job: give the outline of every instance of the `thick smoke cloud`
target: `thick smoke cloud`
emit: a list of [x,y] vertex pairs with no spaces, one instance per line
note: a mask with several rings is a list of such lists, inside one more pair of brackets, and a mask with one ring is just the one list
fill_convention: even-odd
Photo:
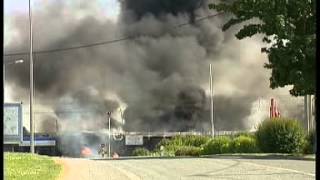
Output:
[[[62,48],[130,36],[128,40],[103,46],[92,47],[69,51],[44,54],[35,54],[35,85],[36,103],[51,109],[54,115],[61,125],[61,130],[99,130],[108,128],[106,112],[113,111],[112,124],[113,129],[122,127],[119,109],[123,110],[123,117],[126,123],[123,127],[125,131],[188,131],[192,130],[205,131],[210,131],[210,114],[208,93],[209,69],[209,63],[213,63],[214,69],[214,88],[215,116],[216,128],[220,130],[241,130],[251,128],[252,124],[249,117],[255,117],[252,108],[254,103],[260,99],[268,101],[270,96],[281,97],[288,91],[273,91],[268,88],[268,77],[270,72],[262,67],[267,58],[261,54],[259,49],[262,45],[255,39],[239,41],[232,37],[232,32],[225,33],[221,31],[224,16],[197,22],[196,18],[215,13],[206,8],[207,1],[191,0],[138,0],[124,0],[120,2],[121,10],[118,20],[114,21],[91,14],[83,15],[79,17],[72,13],[80,11],[76,6],[71,10],[62,3],[55,2],[43,7],[43,10],[34,12],[34,42],[35,50]],[[7,80],[13,90],[12,94],[14,100],[28,101],[29,75],[29,67],[27,62],[7,72]],[[11,19],[12,26],[18,31],[19,39],[8,44],[5,48],[5,52],[14,52],[28,49],[28,27],[24,16],[16,16]],[[289,116],[300,117],[294,114],[296,105],[282,100],[280,106]],[[82,5],[80,9],[85,7],[87,12],[95,11],[94,2],[80,1]],[[179,24],[188,22],[191,24],[178,28],[174,28]],[[28,56],[17,56],[13,58],[22,58],[28,61]],[[259,114],[258,121],[265,117]],[[268,111],[267,105],[262,111]]]
[[124,0],[126,1],[121,1],[122,3],[122,8],[124,11],[128,11],[135,19],[140,20],[146,16],[151,15],[152,15],[158,18],[162,18],[168,15],[169,14],[174,16],[178,16],[184,13],[188,15],[191,22],[194,22],[195,18],[195,11],[203,6],[205,1],[203,0],[166,0],[158,1],[140,0],[136,1],[128,0]]

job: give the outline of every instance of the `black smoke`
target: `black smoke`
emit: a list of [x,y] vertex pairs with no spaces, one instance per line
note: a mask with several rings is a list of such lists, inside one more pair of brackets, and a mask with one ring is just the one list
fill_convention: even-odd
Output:
[[[246,42],[235,40],[231,33],[225,33],[221,31],[224,15],[199,22],[195,19],[216,13],[207,9],[207,0],[124,0],[120,2],[121,8],[118,20],[114,21],[102,17],[96,12],[98,2],[79,1],[81,8],[73,7],[68,7],[60,1],[51,3],[34,12],[34,51],[40,50],[61,48],[77,46],[95,42],[130,37],[126,40],[100,46],[50,53],[34,54],[35,68],[35,91],[36,103],[52,109],[52,113],[61,125],[61,130],[99,130],[108,128],[106,112],[111,111],[116,115],[120,107],[124,109],[125,124],[123,128],[128,131],[186,131],[193,130],[210,131],[210,111],[209,100],[207,91],[209,78],[208,66],[210,62],[214,64],[214,96],[216,129],[225,130],[244,129],[249,127],[247,119],[252,113],[252,104],[261,96],[269,97],[275,93],[268,89],[268,72],[263,67],[265,58],[260,55],[260,45],[255,38]],[[28,101],[29,77],[28,55],[22,56],[6,57],[5,60],[19,59],[23,58],[27,62],[7,70],[7,80],[12,89],[12,96],[14,100]],[[4,52],[27,51],[29,39],[27,18],[22,15],[18,15],[10,18],[11,27],[20,34],[5,46]],[[119,120],[112,116],[112,127],[117,128],[122,126]],[[83,6],[88,14],[78,17],[76,12],[83,12]],[[188,24],[178,29],[178,24]],[[125,104],[125,108],[120,104]]]
[[195,13],[199,8],[204,7],[206,1],[202,0],[157,0],[159,1],[153,0],[125,0],[121,2],[123,12],[130,13],[136,20],[140,21],[143,17],[151,15],[161,19],[169,14],[174,16],[178,16],[182,14],[186,14],[189,16],[190,22],[194,22],[196,15]]

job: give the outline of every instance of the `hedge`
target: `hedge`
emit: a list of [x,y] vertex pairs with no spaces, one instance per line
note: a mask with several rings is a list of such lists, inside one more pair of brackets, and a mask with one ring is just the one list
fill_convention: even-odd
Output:
[[232,140],[230,147],[232,152],[235,153],[257,153],[259,152],[259,148],[257,147],[256,138],[253,136],[240,135]]
[[271,119],[267,119],[260,124],[256,133],[257,143],[262,152],[269,153],[298,153],[302,152],[302,150],[304,143],[304,131],[301,124],[297,120],[282,118],[275,118]]
[[136,148],[132,153],[132,155],[137,156],[149,156],[150,155],[150,151],[148,149],[144,148]]
[[182,146],[178,148],[177,149],[175,152],[175,156],[200,156],[201,149],[200,147],[190,146]]
[[209,141],[204,145],[201,153],[205,155],[214,154],[228,153],[232,152],[231,149],[231,143],[232,141],[230,137],[228,136],[219,136],[212,139]]
[[305,138],[305,142],[304,146],[303,153],[307,154],[311,154],[315,153],[315,138],[316,134],[314,130],[312,131],[311,131],[307,134]]

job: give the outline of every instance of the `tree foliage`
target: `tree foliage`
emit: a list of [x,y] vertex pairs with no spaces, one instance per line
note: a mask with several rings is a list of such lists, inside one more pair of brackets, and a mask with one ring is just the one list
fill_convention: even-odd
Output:
[[[270,79],[270,86],[272,89],[289,85],[294,85],[289,94],[296,96],[310,94],[315,94],[315,67],[316,21],[315,0],[231,0],[226,0],[216,4],[210,4],[209,8],[214,9],[219,12],[231,13],[233,17],[223,25],[223,32],[233,26],[245,22],[250,22],[241,28],[235,36],[239,39],[250,37],[256,34],[264,34],[262,41],[268,44],[268,47],[262,48],[261,51],[267,53],[269,62],[265,64],[265,68],[271,69],[272,73]],[[258,19],[258,23],[249,20]]]

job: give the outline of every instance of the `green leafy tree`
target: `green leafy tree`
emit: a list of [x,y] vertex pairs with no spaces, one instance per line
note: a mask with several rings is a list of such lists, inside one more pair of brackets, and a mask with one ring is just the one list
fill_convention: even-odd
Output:
[[[294,85],[289,94],[296,96],[300,96],[308,94],[315,94],[315,67],[316,21],[315,0],[231,0],[225,1],[215,4],[210,4],[209,8],[214,9],[219,12],[230,13],[233,17],[223,25],[223,31],[225,31],[234,25],[246,22],[250,23],[243,25],[241,30],[237,32],[235,36],[239,39],[250,37],[256,34],[264,34],[262,41],[268,44],[268,47],[262,48],[261,51],[267,53],[269,62],[265,64],[265,68],[272,69],[272,74],[270,78],[270,86],[272,89],[289,85]],[[259,19],[257,23],[248,20]]]

